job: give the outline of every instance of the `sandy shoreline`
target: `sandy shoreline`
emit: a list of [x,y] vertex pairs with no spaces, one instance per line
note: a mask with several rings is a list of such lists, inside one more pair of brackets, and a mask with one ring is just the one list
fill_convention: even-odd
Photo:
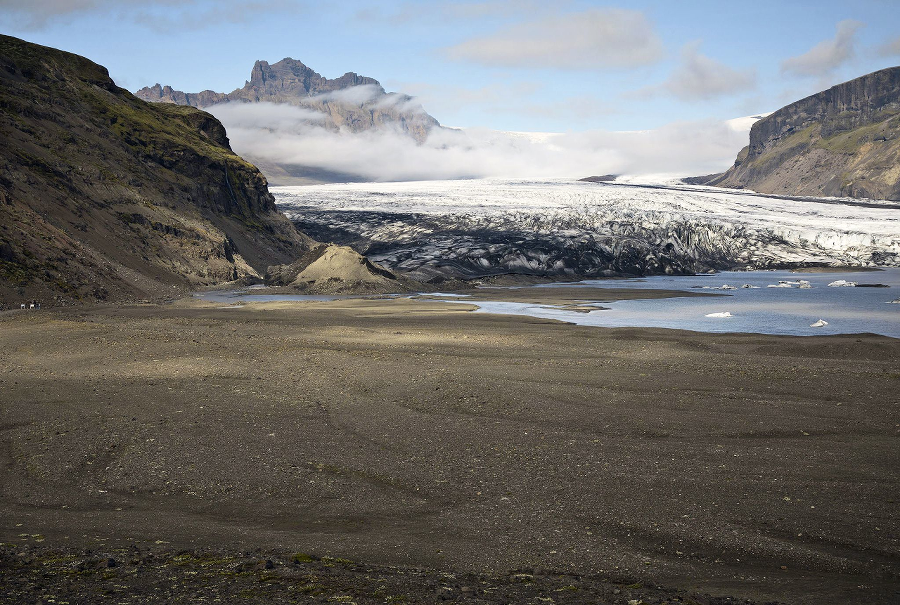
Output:
[[356,299],[309,303],[270,303],[223,309],[187,300],[173,305],[78,309],[0,317],[0,474],[0,541],[24,547],[38,534],[41,548],[221,549],[307,552],[375,563],[492,574],[525,568],[585,575],[610,574],[685,590],[791,603],[890,602],[900,591],[898,408],[900,401],[900,340],[873,336],[791,337],[583,327],[536,319],[467,313],[468,306],[423,301]]

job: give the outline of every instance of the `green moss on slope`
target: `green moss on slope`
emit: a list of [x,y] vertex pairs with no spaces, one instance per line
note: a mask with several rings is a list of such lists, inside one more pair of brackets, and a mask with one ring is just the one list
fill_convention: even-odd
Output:
[[[116,85],[101,66],[79,56],[0,35],[0,128],[5,142],[0,148],[0,224],[7,226],[11,247],[24,253],[0,274],[0,301],[16,302],[21,296],[60,299],[125,298],[170,295],[176,290],[224,282],[244,275],[264,272],[268,265],[290,262],[308,248],[308,241],[277,210],[262,173],[231,151],[224,128],[213,116],[196,108],[146,103]],[[147,222],[136,226],[120,219],[138,214]],[[41,269],[50,259],[57,268],[50,276]]]

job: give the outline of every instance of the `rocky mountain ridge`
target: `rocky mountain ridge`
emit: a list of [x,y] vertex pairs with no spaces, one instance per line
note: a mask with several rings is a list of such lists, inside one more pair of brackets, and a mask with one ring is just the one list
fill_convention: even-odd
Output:
[[[284,103],[311,109],[324,115],[322,126],[331,130],[344,129],[353,133],[385,127],[396,128],[420,142],[424,141],[430,129],[440,126],[437,120],[428,114],[407,95],[387,92],[376,79],[349,72],[338,78],[327,79],[298,60],[286,58],[273,64],[260,60],[256,61],[244,86],[229,93],[223,93],[207,90],[197,93],[187,93],[158,84],[138,90],[135,95],[146,101],[190,105],[200,108],[228,102],[261,102]],[[368,87],[359,95],[345,95],[337,94],[358,87]]]
[[787,195],[829,196],[900,200],[900,70],[900,66],[874,72],[797,101],[756,122],[750,131],[750,143],[738,155],[733,167],[722,174],[690,179],[691,183],[733,188],[745,188],[760,192]]
[[[273,64],[257,60],[245,85],[228,93],[205,90],[198,93],[188,93],[158,84],[138,90],[135,94],[144,101],[208,108],[219,106],[221,110],[213,109],[234,133],[239,129],[254,131],[251,141],[280,134],[305,137],[311,133],[340,137],[357,135],[368,132],[410,138],[414,144],[423,144],[432,130],[441,128],[439,122],[431,116],[410,96],[398,93],[388,93],[377,80],[350,72],[334,79],[325,78],[301,62],[290,58],[286,58]],[[268,150],[263,151],[257,146],[242,147],[239,136],[237,151],[262,170],[270,182],[281,185],[358,181],[366,179],[356,174],[330,170],[318,165],[299,162],[289,155],[273,157]],[[278,124],[268,128],[259,124],[258,115],[249,105],[257,103],[272,103],[289,105],[302,109],[303,113],[296,116],[292,126]],[[249,126],[243,121],[249,117]],[[282,132],[283,127],[292,132]]]
[[277,210],[263,174],[232,151],[223,125],[210,114],[191,107],[146,103],[114,84],[105,68],[80,56],[0,35],[0,130],[5,144],[0,147],[0,303],[12,304],[29,299],[43,300],[45,305],[90,301],[117,301],[164,297],[190,289],[263,275],[269,265],[292,262],[315,243],[301,233]]

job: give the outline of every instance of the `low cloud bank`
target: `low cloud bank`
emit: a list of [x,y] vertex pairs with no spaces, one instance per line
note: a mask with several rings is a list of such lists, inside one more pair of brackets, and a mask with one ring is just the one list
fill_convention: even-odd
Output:
[[235,152],[262,163],[304,167],[329,172],[353,175],[372,181],[390,181],[498,177],[521,178],[580,177],[606,173],[636,175],[648,174],[697,175],[721,171],[732,165],[735,155],[748,141],[746,122],[699,121],[674,123],[655,130],[627,132],[616,132],[595,130],[573,133],[513,133],[476,129],[434,129],[423,144],[418,144],[406,134],[384,127],[359,133],[336,131],[322,127],[309,109],[285,105],[233,103],[206,108],[224,123]]

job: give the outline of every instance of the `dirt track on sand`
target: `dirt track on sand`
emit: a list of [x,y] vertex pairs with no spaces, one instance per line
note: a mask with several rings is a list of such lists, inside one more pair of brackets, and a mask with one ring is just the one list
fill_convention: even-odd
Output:
[[[224,552],[306,553],[388,565],[500,575],[520,570],[622,579],[739,598],[797,603],[888,603],[900,601],[900,409],[900,340],[868,335],[802,338],[580,327],[540,320],[467,313],[466,306],[407,300],[347,300],[328,302],[220,308],[191,304],[5,314],[0,322],[0,537],[13,559],[49,548],[68,553],[107,552],[133,547],[165,557],[184,549]],[[0,577],[9,600],[20,567],[11,564]],[[610,592],[600,602],[628,601]]]

